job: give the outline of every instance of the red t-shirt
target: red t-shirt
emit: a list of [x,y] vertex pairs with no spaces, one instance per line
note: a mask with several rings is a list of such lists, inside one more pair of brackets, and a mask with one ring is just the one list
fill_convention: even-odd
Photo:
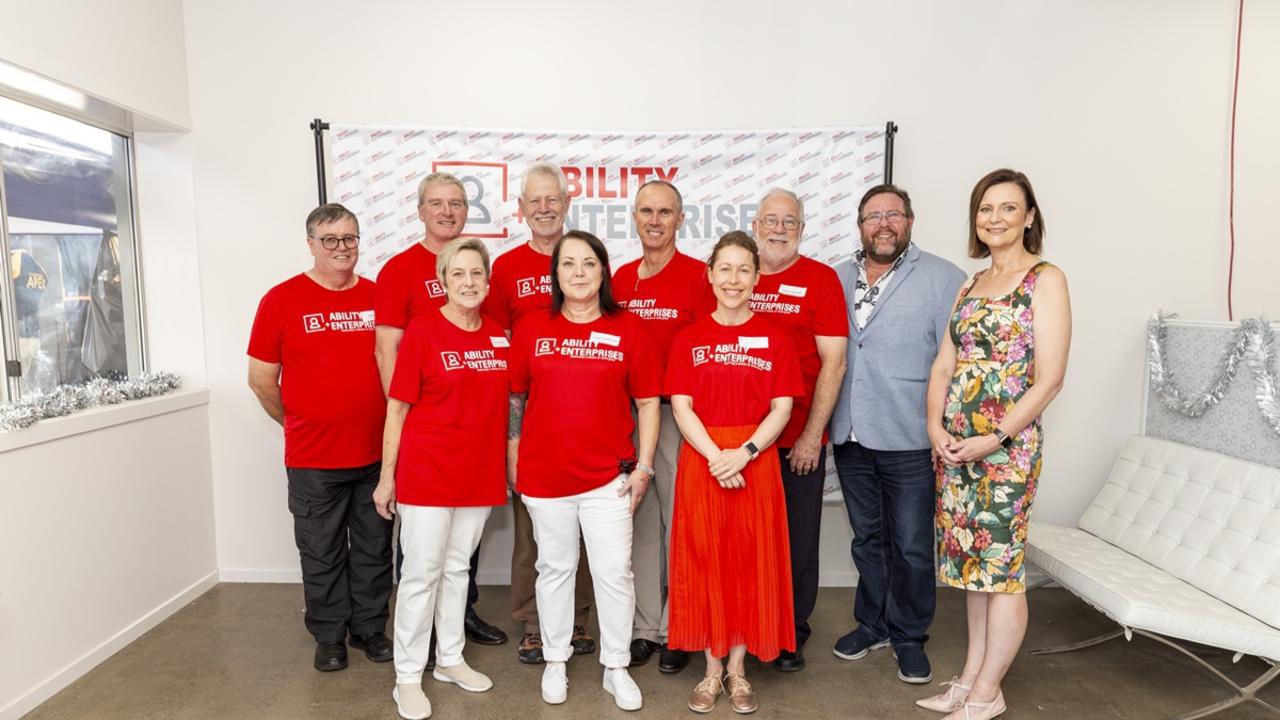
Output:
[[418,242],[390,259],[381,269],[378,275],[375,309],[376,315],[376,324],[404,329],[410,321],[444,305],[446,301],[445,290],[439,281],[436,267],[437,255]]
[[402,338],[388,396],[411,405],[402,429],[396,473],[396,501],[411,505],[452,507],[501,505],[505,503],[505,456],[508,410],[508,340],[499,326],[486,317],[477,331],[464,331],[435,310],[411,321]]
[[695,412],[706,427],[756,426],[767,416],[772,398],[801,396],[804,391],[794,344],[784,328],[759,314],[755,314],[745,323],[738,326],[722,326],[711,316],[701,318],[677,334],[673,341],[666,372],[663,394],[691,396]]
[[[777,442],[780,448],[792,447],[806,424],[821,365],[815,336],[848,337],[844,292],[835,271],[827,265],[800,255],[794,264],[779,273],[762,274],[750,302],[750,307],[755,312],[767,314],[791,333],[798,354],[805,393],[795,400],[790,421]],[[822,442],[827,443],[827,433],[824,428]]]
[[374,283],[358,276],[356,285],[344,291],[328,290],[302,273],[272,288],[261,300],[251,331],[247,355],[263,362],[281,365],[281,392],[285,415],[285,463],[287,467],[335,469],[361,467],[380,460],[385,407],[374,355]]
[[678,331],[692,323],[696,318],[709,314],[716,309],[716,301],[707,277],[707,264],[677,251],[665,267],[655,275],[640,280],[638,273],[643,258],[625,264],[616,271],[612,285],[615,298],[625,307],[644,321],[661,360],[665,364],[673,339]]
[[481,310],[506,330],[511,332],[521,320],[531,312],[540,312],[546,316],[551,305],[551,291],[550,256],[539,253],[526,243],[502,255],[494,261],[489,293]]
[[523,321],[511,345],[511,392],[528,394],[519,447],[517,490],[532,497],[567,497],[598,488],[620,475],[619,461],[637,457],[632,441],[634,422],[631,409],[631,398],[659,397],[661,390],[661,365],[639,319],[625,311],[578,325],[559,315],[550,317],[534,314]]

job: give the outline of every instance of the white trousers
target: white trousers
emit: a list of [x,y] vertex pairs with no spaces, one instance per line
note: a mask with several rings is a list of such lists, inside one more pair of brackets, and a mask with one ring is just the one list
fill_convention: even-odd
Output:
[[626,668],[630,662],[629,644],[635,607],[634,581],[631,568],[632,524],[628,496],[617,496],[625,478],[620,476],[601,487],[578,495],[556,498],[522,497],[531,517],[538,550],[536,593],[544,656],[547,661],[567,661],[572,655],[571,643],[573,627],[575,578],[578,563],[579,531],[585,544],[592,577],[600,629],[600,662],[607,668]]
[[634,621],[633,638],[662,643],[667,639],[668,615],[666,584],[668,553],[673,506],[676,465],[682,438],[669,404],[662,404],[660,414],[660,430],[654,464],[656,476],[634,516],[634,534],[632,558],[635,579],[636,609]]
[[437,639],[436,663],[447,668],[463,661],[464,623],[470,557],[480,542],[485,523],[491,511],[490,507],[441,507],[398,504],[403,562],[398,590],[394,622],[394,662],[398,684],[415,684],[421,681],[429,654],[433,624]]

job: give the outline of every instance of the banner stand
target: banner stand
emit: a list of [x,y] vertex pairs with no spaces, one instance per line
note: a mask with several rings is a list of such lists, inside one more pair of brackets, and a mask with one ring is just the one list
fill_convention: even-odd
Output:
[[319,117],[310,122],[310,128],[314,134],[319,206],[327,203],[327,186],[324,155],[324,131],[329,129],[330,124],[322,121]]
[[[898,130],[898,126],[894,122],[890,121],[886,123],[884,184],[893,184],[893,179],[894,145],[896,133]],[[323,172],[321,172],[321,178],[323,178]]]

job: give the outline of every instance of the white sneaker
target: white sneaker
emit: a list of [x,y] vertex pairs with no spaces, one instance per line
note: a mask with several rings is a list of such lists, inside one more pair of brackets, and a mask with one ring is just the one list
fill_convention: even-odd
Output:
[[392,696],[397,705],[398,715],[406,720],[424,720],[432,715],[431,704],[419,684],[398,684],[393,688]]
[[493,684],[489,677],[473,669],[464,660],[456,665],[447,667],[437,665],[432,674],[434,679],[441,682],[452,683],[469,692],[484,692],[492,688]]
[[638,687],[625,668],[609,668],[604,670],[603,683],[603,688],[614,697],[616,705],[622,710],[633,711],[641,709],[642,705],[642,696]]
[[556,705],[564,703],[567,698],[567,687],[566,662],[546,661],[541,683],[542,698],[546,703]]

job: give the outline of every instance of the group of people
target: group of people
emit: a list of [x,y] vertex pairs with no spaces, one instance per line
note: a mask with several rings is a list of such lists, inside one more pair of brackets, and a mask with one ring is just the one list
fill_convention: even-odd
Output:
[[[1069,300],[1062,270],[1040,260],[1045,218],[1023,174],[999,169],[980,180],[970,198],[969,255],[992,263],[974,277],[911,242],[914,214],[908,193],[892,184],[869,189],[858,206],[861,247],[837,270],[799,253],[806,218],[802,198],[779,187],[764,193],[749,233],[724,234],[704,263],[675,248],[684,217],[681,192],[667,181],[649,181],[636,193],[632,213],[643,256],[612,271],[605,245],[591,233],[563,228],[571,198],[559,167],[539,162],[524,171],[519,206],[531,240],[492,262],[484,242],[464,236],[468,198],[456,176],[433,172],[417,188],[424,238],[386,263],[375,284],[354,274],[360,239],[357,217],[339,204],[322,205],[306,219],[313,268],[273,288],[262,300],[249,342],[249,383],[268,414],[283,425],[289,492],[317,670],[343,669],[348,641],[374,661],[395,663],[394,699],[401,718],[430,716],[422,675],[478,693],[494,684],[463,659],[464,638],[500,645],[506,635],[475,614],[474,568],[485,521],[510,491],[515,521],[511,592],[512,620],[524,624],[518,660],[544,664],[540,695],[550,705],[566,702],[570,656],[596,651],[586,617],[596,607],[603,687],[625,711],[642,707],[642,693],[627,670],[657,657],[661,672],[679,672],[701,651],[706,667],[687,704],[693,712],[710,713],[722,695],[738,714],[759,707],[744,665],[748,653],[784,672],[801,671],[818,587],[818,548],[827,445],[830,441],[855,538],[851,552],[859,574],[852,631],[838,639],[833,653],[850,661],[891,646],[901,681],[927,684],[933,675],[925,649],[938,581],[967,591],[969,645],[965,665],[941,693],[916,703],[967,720],[995,717],[1006,709],[999,687],[1026,630],[1023,546],[1040,467],[1041,413],[1063,383],[1070,333]],[[400,554],[393,642],[385,634],[392,583],[392,520],[398,515]]]

